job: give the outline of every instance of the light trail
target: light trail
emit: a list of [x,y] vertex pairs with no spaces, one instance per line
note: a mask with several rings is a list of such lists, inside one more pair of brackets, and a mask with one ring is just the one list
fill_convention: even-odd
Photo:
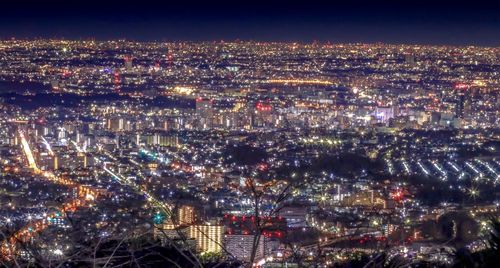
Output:
[[25,137],[23,132],[19,131],[19,133],[21,140],[22,147],[27,158],[30,169],[31,168],[37,173],[41,172],[40,171],[40,170],[37,166],[33,155],[28,143]]
[[74,145],[78,152],[85,152],[85,150],[78,146],[78,145],[75,141],[71,141],[72,144]]
[[442,176],[442,180],[447,180],[447,175],[448,175],[447,173],[437,161],[433,161],[432,164],[437,171],[438,169],[438,171],[441,175]]
[[465,163],[467,167],[469,167],[473,172],[481,177],[483,177],[484,174],[479,171],[471,162],[467,161]]
[[422,171],[423,172],[427,175],[431,174],[430,173],[424,166],[420,161],[420,159],[417,163],[417,164],[420,168]]
[[476,159],[475,161],[488,169],[488,171],[494,175],[496,177],[498,177],[498,174],[489,163],[486,162],[479,159]]
[[[172,216],[171,207],[162,202],[155,197],[143,187],[139,186],[134,182],[127,178],[116,173],[107,167],[107,163],[95,156],[96,163],[102,163],[102,167],[104,171],[110,175],[114,179],[120,183],[120,184],[129,186],[136,192],[146,197],[147,202],[151,204],[156,208],[162,211],[166,215],[170,217]],[[110,153],[104,150],[104,155],[105,155],[116,161],[116,158],[112,157]],[[140,165],[137,166],[141,167]]]
[[49,155],[54,156],[54,152],[52,150],[50,145],[46,139],[42,136],[41,138],[46,147],[47,151],[48,151]]
[[172,216],[171,209],[169,206],[160,201],[156,198],[143,187],[138,186],[138,185],[129,179],[115,173],[107,167],[106,163],[103,163],[103,170],[107,172],[109,174],[117,181],[121,184],[127,185],[137,192],[146,197],[147,201],[157,208],[170,217]]
[[[173,216],[172,207],[165,203],[159,200],[144,187],[143,186],[139,186],[134,182],[128,178],[124,177],[119,174],[117,174],[107,167],[107,162],[106,162],[98,157],[94,157],[97,164],[102,163],[102,167],[104,171],[110,175],[114,179],[120,183],[120,184],[129,186],[135,191],[140,194],[146,197],[146,201],[165,215],[172,219]],[[117,159],[104,149],[104,155],[105,155],[116,161]],[[176,227],[181,223],[175,223],[174,221],[174,226]],[[142,168],[139,164],[138,166]],[[200,231],[198,227],[196,228]]]
[[[72,187],[78,189],[78,198],[64,204],[57,210],[64,212],[74,212],[80,207],[84,206],[93,201],[103,193],[89,186],[80,185],[68,179],[62,178],[57,176],[52,172],[40,170],[37,166],[28,142],[25,137],[23,132],[19,131],[23,150],[28,160],[28,164],[35,174],[40,175],[46,179],[54,183]],[[50,224],[44,219],[37,220],[30,223],[13,234],[8,238],[4,240],[0,246],[1,257],[8,259],[12,258],[12,255],[17,252],[16,246],[17,242],[27,242],[36,234],[47,228]],[[48,218],[54,218],[60,212],[53,212],[46,217]]]
[[[97,163],[102,163],[102,167],[104,171],[108,173],[113,178],[121,184],[126,185],[130,187],[135,191],[141,195],[145,196],[148,203],[149,203],[154,207],[162,212],[169,217],[172,217],[172,207],[166,204],[158,199],[144,187],[139,186],[134,182],[127,178],[116,173],[107,167],[107,163],[103,161],[96,157]],[[146,149],[142,149],[144,153],[153,154],[156,156],[155,160],[160,161],[157,155]],[[104,150],[104,155],[105,155],[116,161],[116,158],[112,157],[110,153]],[[143,166],[138,163],[130,162],[136,165],[140,168]]]
[[460,172],[460,170],[456,164],[450,161],[447,162],[448,164],[449,165],[457,172]]
[[56,176],[55,174],[49,171],[44,171],[38,168],[30,147],[23,133],[20,130],[19,135],[20,133],[22,147],[28,161],[29,167],[33,169],[35,174],[37,174],[41,175],[45,178],[55,183],[64,185],[73,186],[78,186],[77,184],[72,181],[71,180]]
[[[16,242],[24,242],[28,241],[38,233],[47,228],[50,224],[46,219],[53,218],[60,212],[74,212],[80,207],[88,205],[91,202],[95,201],[96,197],[100,196],[103,193],[89,186],[80,185],[68,179],[62,178],[57,176],[53,173],[48,171],[43,171],[37,166],[30,147],[23,133],[20,131],[21,142],[23,150],[28,160],[28,164],[35,174],[41,175],[45,178],[55,183],[78,188],[78,198],[63,204],[58,211],[50,214],[45,218],[34,221],[19,230],[1,243],[0,248],[1,256],[6,259],[11,259],[13,255],[17,252]],[[103,169],[120,183],[130,186],[132,189],[146,197],[147,201],[166,215],[172,218],[171,208],[167,205],[156,198],[143,187],[141,187],[129,179],[115,173],[106,166],[106,163],[103,163]],[[74,141],[73,143],[79,152],[83,152]]]
[[409,174],[411,174],[411,170],[407,162],[405,161],[407,160],[402,160],[402,163],[406,173]]

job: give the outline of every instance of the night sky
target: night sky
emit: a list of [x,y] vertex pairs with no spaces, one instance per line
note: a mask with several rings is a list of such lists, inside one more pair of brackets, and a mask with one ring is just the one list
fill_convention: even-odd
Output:
[[250,1],[179,1],[172,3],[147,0],[134,1],[96,0],[80,1],[9,1],[0,5],[0,38],[26,38],[109,39],[126,39],[144,41],[162,40],[169,41],[189,40],[195,41],[242,40],[269,41],[326,42],[338,43],[355,42],[372,43],[376,42],[391,43],[470,45],[500,46],[500,2],[477,0],[466,3],[459,1],[404,1],[347,1],[343,2],[310,0],[306,1],[264,1],[260,0]]

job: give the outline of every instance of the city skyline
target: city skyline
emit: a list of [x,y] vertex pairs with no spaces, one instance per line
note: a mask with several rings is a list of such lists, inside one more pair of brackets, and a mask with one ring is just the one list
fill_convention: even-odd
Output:
[[56,0],[47,2],[23,1],[6,3],[0,22],[0,38],[53,38],[86,39],[94,38],[98,40],[117,39],[126,39],[142,41],[197,41],[242,40],[295,42],[370,43],[399,43],[414,44],[495,46],[500,44],[500,38],[497,33],[500,26],[499,5],[493,1],[481,1],[467,4],[450,1],[408,3],[399,1],[359,1],[355,3],[310,1],[306,3],[288,3],[284,1],[261,1],[249,2],[218,1],[212,2],[194,1],[167,3],[143,2],[139,5],[108,1],[73,2]]
[[132,3],[113,1],[22,1],[5,3],[0,11],[0,267],[105,267],[248,268],[304,267],[334,268],[389,267],[455,268],[460,267],[489,268],[498,266],[500,259],[500,26],[498,5],[479,0],[472,3],[380,1],[333,2],[237,1],[155,3],[148,0]]

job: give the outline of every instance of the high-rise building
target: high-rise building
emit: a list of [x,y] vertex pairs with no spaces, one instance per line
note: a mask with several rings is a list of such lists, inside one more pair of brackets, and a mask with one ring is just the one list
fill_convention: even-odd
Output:
[[[254,240],[255,236],[253,235],[226,234],[224,237],[224,246],[228,253],[229,253],[239,260],[246,261],[250,261],[251,255],[252,253]],[[257,245],[256,256],[256,260],[262,259],[265,254],[265,238],[262,234]]]
[[174,147],[178,146],[179,142],[178,136],[161,133],[156,133],[152,134],[141,136],[139,141],[144,143],[148,145],[156,145]]
[[178,214],[177,215],[178,219],[178,224],[183,225],[187,224],[191,224],[195,222],[196,220],[196,216],[194,207],[186,205],[182,205],[178,210]]
[[128,131],[132,129],[132,127],[131,122],[123,118],[119,117],[113,117],[107,119],[106,124],[107,129],[111,131]]
[[391,119],[395,117],[395,108],[392,106],[387,107],[377,106],[375,110],[375,115],[378,121],[383,122],[381,123],[386,123]]
[[208,99],[201,98],[197,98],[196,101],[196,114],[199,121],[199,128],[204,129],[209,129],[213,127],[213,117],[214,111],[213,104],[212,100]]
[[[176,241],[183,241],[187,242],[188,249],[196,249],[196,239],[188,239],[189,227],[185,226],[174,225],[173,223],[169,222],[164,222],[166,223],[155,225],[153,230],[153,234],[155,239],[159,239],[163,245],[166,245]],[[184,245],[187,243],[179,243]]]
[[458,93],[455,108],[455,116],[458,118],[462,119],[468,115],[471,111],[471,94],[467,91],[462,91]]
[[224,227],[220,225],[189,225],[188,237],[196,240],[196,247],[197,251],[202,252],[222,252],[222,240],[224,231]]

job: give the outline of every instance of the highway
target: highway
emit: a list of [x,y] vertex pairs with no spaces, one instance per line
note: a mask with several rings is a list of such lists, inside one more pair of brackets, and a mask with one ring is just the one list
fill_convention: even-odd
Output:
[[[3,258],[8,259],[12,258],[17,251],[17,244],[20,242],[26,242],[45,229],[50,225],[50,219],[62,215],[66,212],[73,212],[81,207],[88,206],[96,200],[99,196],[103,194],[103,190],[94,188],[90,186],[79,184],[69,179],[61,177],[50,171],[41,170],[38,166],[32,151],[24,133],[19,130],[19,135],[23,151],[28,163],[28,167],[32,170],[34,175],[39,175],[47,180],[56,184],[77,188],[78,195],[75,199],[63,204],[54,212],[47,214],[44,218],[33,221],[17,231],[1,243],[0,248],[0,252]],[[171,207],[158,199],[144,187],[121,175],[116,173],[108,167],[108,162],[103,161],[99,156],[93,156],[97,164],[101,167],[104,172],[108,174],[116,181],[131,188],[140,195],[144,196],[150,205],[169,217],[172,217]],[[51,149],[47,141],[43,138],[43,142],[54,158],[55,154]],[[72,142],[78,152],[84,152],[84,149],[80,148],[73,140]],[[110,154],[103,153],[103,155],[115,161],[116,159]],[[135,164],[142,168],[142,166],[137,163]]]
[[28,162],[28,167],[33,170],[34,175],[39,175],[51,182],[62,185],[68,186],[73,188],[77,188],[78,196],[77,198],[63,204],[57,210],[57,212],[50,213],[42,219],[31,222],[24,227],[14,233],[8,238],[4,240],[0,246],[0,252],[2,257],[8,259],[17,252],[16,244],[19,242],[26,242],[28,241],[37,234],[47,228],[50,224],[49,220],[55,217],[61,213],[76,211],[79,207],[87,206],[97,198],[103,192],[88,186],[78,184],[68,179],[56,175],[52,172],[40,170],[37,165],[31,149],[27,140],[23,132],[19,130],[19,135],[23,151]]

